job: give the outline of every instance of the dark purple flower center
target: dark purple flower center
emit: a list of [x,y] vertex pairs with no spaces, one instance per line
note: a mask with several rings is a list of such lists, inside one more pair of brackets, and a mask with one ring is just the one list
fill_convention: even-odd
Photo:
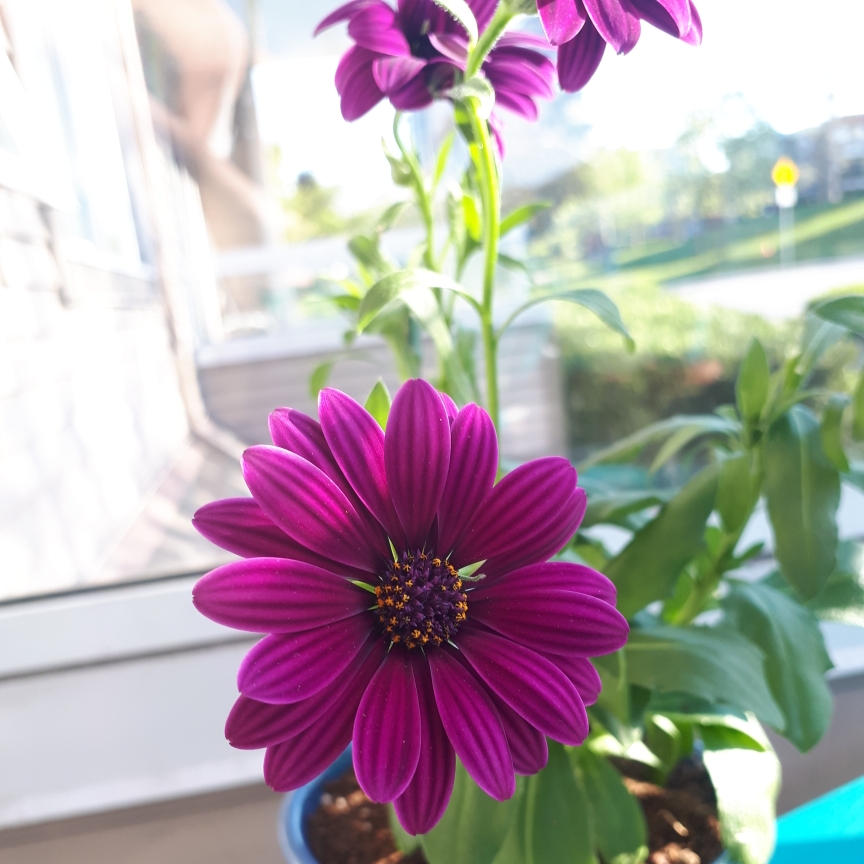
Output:
[[409,649],[430,646],[439,646],[453,637],[466,619],[468,604],[459,573],[445,560],[419,552],[415,554],[404,553],[399,561],[393,562],[380,577],[381,584],[375,588],[378,620],[384,632],[392,643],[403,644]]

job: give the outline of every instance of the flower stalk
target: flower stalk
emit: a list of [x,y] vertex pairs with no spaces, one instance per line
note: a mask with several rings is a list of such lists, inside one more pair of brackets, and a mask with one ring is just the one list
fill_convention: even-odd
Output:
[[494,324],[494,299],[495,277],[499,254],[501,215],[500,176],[487,121],[479,116],[478,99],[469,99],[466,106],[474,139],[471,151],[477,174],[483,212],[483,242],[484,260],[481,311],[481,331],[485,363],[487,408],[496,428],[500,432],[500,416],[498,370],[498,340]]

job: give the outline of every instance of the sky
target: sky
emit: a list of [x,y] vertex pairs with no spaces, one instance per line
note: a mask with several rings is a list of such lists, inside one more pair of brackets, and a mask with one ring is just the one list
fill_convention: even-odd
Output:
[[[506,168],[511,181],[523,186],[543,182],[574,164],[595,147],[625,147],[636,150],[670,147],[694,112],[713,109],[728,95],[739,94],[763,118],[785,134],[819,124],[830,117],[864,113],[864,76],[862,72],[860,34],[864,33],[864,0],[697,0],[704,27],[704,45],[696,49],[646,26],[638,46],[626,58],[607,53],[596,76],[582,92],[546,109],[538,127],[507,117],[510,148]],[[331,32],[318,42],[306,37],[316,17],[325,15],[337,2],[282,3],[260,0],[259,43],[261,61],[253,74],[262,139],[279,145],[283,153],[282,176],[288,184],[302,171],[310,171],[322,184],[343,187],[342,204],[348,209],[394,197],[387,167],[381,155],[380,140],[392,123],[392,109],[383,104],[357,123],[347,124],[342,120],[332,82],[339,53],[350,44],[342,32]]]

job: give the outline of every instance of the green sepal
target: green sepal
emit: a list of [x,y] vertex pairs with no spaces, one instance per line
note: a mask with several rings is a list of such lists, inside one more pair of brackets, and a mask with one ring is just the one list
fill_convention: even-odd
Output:
[[386,430],[392,400],[388,389],[382,378],[379,378],[367,398],[364,406],[368,412],[372,415],[382,430]]

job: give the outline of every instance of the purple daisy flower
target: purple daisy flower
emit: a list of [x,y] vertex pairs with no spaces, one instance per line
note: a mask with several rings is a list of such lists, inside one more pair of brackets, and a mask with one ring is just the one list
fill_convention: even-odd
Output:
[[586,85],[598,68],[607,44],[620,54],[626,54],[635,46],[641,34],[641,20],[692,45],[700,45],[702,38],[702,25],[697,9],[691,0],[537,0],[537,9],[545,32],[550,43],[558,47],[558,75],[561,89],[574,93]]
[[[194,588],[194,604],[204,615],[221,624],[266,635],[246,656],[238,675],[239,698],[227,719],[226,738],[238,749],[266,748],[265,781],[276,791],[294,790],[322,773],[353,740],[353,760],[359,784],[373,801],[393,802],[401,823],[412,833],[426,833],[440,820],[451,796],[457,755],[479,786],[499,801],[515,793],[515,774],[534,774],[547,762],[546,736],[569,745],[579,745],[589,732],[585,707],[597,699],[601,682],[588,658],[618,650],[626,641],[629,626],[615,608],[616,590],[606,577],[582,565],[547,560],[571,538],[585,513],[586,497],[568,460],[552,456],[527,463],[495,483],[498,455],[495,428],[485,411],[473,404],[460,410],[424,380],[405,383],[393,403],[385,435],[365,408],[335,389],[321,391],[320,424],[295,410],[279,409],[270,416],[274,446],[254,446],[243,455],[243,472],[253,498],[216,501],[197,512],[194,525],[207,539],[244,558],[208,573]],[[463,568],[480,562],[479,576],[462,576]]]
[[[452,87],[458,74],[465,69],[468,51],[468,38],[464,29],[448,12],[431,0],[398,0],[397,10],[382,0],[352,0],[327,16],[317,27],[316,34],[342,21],[348,21],[348,34],[356,44],[345,53],[336,72],[336,88],[340,96],[343,116],[348,122],[358,119],[386,97],[397,110],[410,111],[425,108]],[[497,105],[532,120],[537,118],[536,99],[553,97],[554,64],[536,49],[549,49],[546,43],[527,34],[511,33],[499,40],[484,62],[483,71],[495,90]],[[494,15],[498,0],[467,0],[482,33]]]

